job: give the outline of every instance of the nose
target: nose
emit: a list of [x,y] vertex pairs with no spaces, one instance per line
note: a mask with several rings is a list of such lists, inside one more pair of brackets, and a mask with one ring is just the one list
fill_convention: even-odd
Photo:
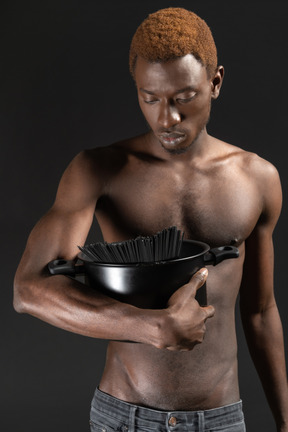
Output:
[[161,105],[158,117],[158,124],[163,127],[167,129],[172,127],[180,123],[181,121],[181,115],[173,103],[168,103],[166,102],[162,104]]

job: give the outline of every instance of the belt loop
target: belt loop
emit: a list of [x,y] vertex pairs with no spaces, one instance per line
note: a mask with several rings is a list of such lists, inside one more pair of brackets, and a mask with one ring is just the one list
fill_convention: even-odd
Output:
[[198,414],[198,422],[199,432],[204,432],[205,424],[204,417],[204,413],[203,411],[199,411]]
[[134,406],[130,408],[129,419],[129,427],[128,432],[135,432],[135,415],[137,407],[135,406]]

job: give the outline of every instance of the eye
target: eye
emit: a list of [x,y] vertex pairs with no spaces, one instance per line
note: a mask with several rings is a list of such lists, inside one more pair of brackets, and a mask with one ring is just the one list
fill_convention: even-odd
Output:
[[144,103],[149,104],[151,105],[156,103],[158,100],[156,99],[151,100],[147,100],[143,99]]
[[181,104],[185,104],[188,103],[193,100],[196,95],[196,93],[194,93],[194,94],[187,98],[177,98],[176,101]]

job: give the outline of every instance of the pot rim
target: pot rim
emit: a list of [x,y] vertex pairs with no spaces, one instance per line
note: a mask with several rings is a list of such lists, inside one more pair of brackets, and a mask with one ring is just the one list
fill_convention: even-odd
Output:
[[112,267],[123,268],[130,267],[128,268],[144,267],[163,266],[168,265],[173,263],[177,263],[191,260],[199,257],[206,254],[210,250],[210,246],[206,243],[200,241],[185,239],[182,244],[191,244],[200,246],[204,249],[200,253],[193,255],[183,257],[169,260],[153,262],[149,263],[150,262],[142,263],[111,263],[97,262],[90,259],[82,252],[78,253],[78,258],[83,261],[85,265],[91,266],[91,265],[99,267]]

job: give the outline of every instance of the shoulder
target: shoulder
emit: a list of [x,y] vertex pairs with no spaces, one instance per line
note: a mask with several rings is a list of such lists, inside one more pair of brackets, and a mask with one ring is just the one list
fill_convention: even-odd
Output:
[[282,194],[280,178],[277,168],[270,162],[261,157],[255,153],[247,151],[229,144],[226,144],[226,148],[229,155],[228,159],[232,162],[231,165],[235,167],[235,172],[239,173],[240,177],[243,176],[247,180],[243,184],[254,189],[256,196],[255,197],[261,206],[261,221],[266,221],[270,220],[272,224],[276,223],[280,213],[282,204]]
[[138,144],[143,139],[140,137],[135,137],[110,144],[110,145],[97,147],[83,150],[74,157],[64,172],[62,180],[69,183],[72,182],[80,185],[85,183],[99,184],[104,183],[112,177],[126,162],[129,155]]
[[252,155],[247,166],[248,174],[255,179],[260,196],[262,199],[262,211],[260,221],[263,224],[270,224],[273,230],[279,217],[282,206],[282,191],[280,179],[278,171],[274,165],[268,161],[256,155]]
[[282,198],[281,185],[279,174],[277,168],[270,162],[266,160],[254,153],[244,151],[241,159],[242,165],[242,169],[250,179],[254,183],[257,188],[258,192],[262,198],[264,207],[272,201],[275,205],[277,200],[281,202]]
[[95,176],[97,161],[97,157],[94,150],[84,150],[80,152],[73,158],[64,172],[62,179],[62,182],[69,183],[71,182],[80,184],[86,180],[84,179],[90,180],[88,179]]
[[258,155],[254,153],[243,151],[241,159],[242,159],[242,168],[256,181],[263,185],[263,181],[266,185],[267,181],[269,183],[272,181],[279,181],[279,174],[275,166],[270,162],[264,159]]
[[94,148],[90,149],[86,149],[77,154],[73,160],[72,159],[72,164],[79,167],[80,169],[83,167],[87,168],[88,167],[95,168],[95,167],[108,169],[110,167],[119,162],[121,163],[131,152],[136,152],[142,148],[145,141],[145,134],[133,137],[132,137],[115,142],[105,146],[98,146]]
[[63,174],[59,185],[56,197],[56,204],[74,200],[80,203],[86,200],[97,199],[101,195],[103,188],[103,182],[100,170],[102,157],[101,154],[101,149],[86,149],[88,150],[83,150],[77,154],[75,156],[68,165]]
[[220,141],[221,150],[221,154],[223,154],[223,158],[229,165],[233,165],[236,169],[238,168],[242,173],[247,175],[251,180],[261,185],[265,184],[269,184],[272,182],[280,182],[279,178],[279,174],[275,166],[270,162],[264,159],[255,153],[247,151],[239,147]]
[[106,174],[106,175],[114,169],[116,163],[120,161],[123,157],[123,152],[120,147],[118,143],[117,143],[106,146],[83,150],[76,155],[72,160],[68,166],[66,170],[68,174],[75,176],[80,175],[86,178],[91,176],[94,178],[100,177]]

